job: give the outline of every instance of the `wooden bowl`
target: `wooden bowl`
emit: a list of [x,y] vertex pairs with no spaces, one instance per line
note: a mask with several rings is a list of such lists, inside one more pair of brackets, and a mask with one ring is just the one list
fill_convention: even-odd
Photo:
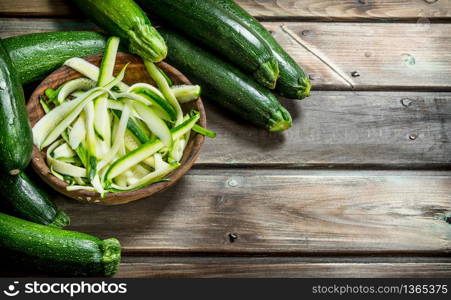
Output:
[[[181,166],[167,177],[170,181],[153,184],[139,190],[120,193],[109,193],[103,198],[97,193],[85,191],[66,191],[68,184],[51,174],[46,162],[46,149],[40,152],[36,146],[33,151],[31,164],[40,177],[55,190],[71,198],[81,201],[106,205],[116,205],[126,203],[151,196],[170,187],[184,175],[192,166],[200,154],[201,148],[204,142],[204,136],[193,132],[182,159]],[[27,105],[31,125],[34,126],[38,120],[44,116],[44,112],[39,102],[39,96],[44,94],[46,88],[51,88],[55,89],[67,81],[82,77],[81,74],[68,67],[64,66],[58,69],[48,76],[34,91]],[[124,65],[129,62],[124,82],[130,84],[141,82],[146,82],[155,85],[146,71],[142,61],[139,57],[125,53],[118,53],[115,68],[116,75]],[[191,84],[189,80],[181,73],[173,67],[166,63],[162,62],[157,64],[171,79],[176,84]],[[205,111],[201,99],[181,106],[185,112],[194,109],[200,112],[200,119],[199,123],[202,127],[206,127],[206,120]],[[99,66],[103,55],[99,54],[85,58],[90,62]]]

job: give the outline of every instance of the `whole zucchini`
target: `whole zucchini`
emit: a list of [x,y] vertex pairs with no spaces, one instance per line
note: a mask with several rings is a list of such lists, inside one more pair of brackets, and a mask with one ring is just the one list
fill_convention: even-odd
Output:
[[231,14],[226,11],[211,0],[140,0],[139,2],[146,8],[151,15],[155,15],[164,20],[168,25],[173,26],[190,37],[207,46],[226,57],[237,66],[246,72],[252,74],[256,80],[264,86],[273,89],[279,76],[279,70],[277,62],[270,49],[265,42],[248,29],[241,21]]
[[27,166],[31,158],[33,144],[32,133],[25,104],[23,89],[17,73],[11,60],[0,39],[0,163],[1,171],[16,175]]
[[22,172],[18,175],[11,175],[0,173],[0,196],[2,197],[0,205],[3,211],[11,212],[15,215],[31,222],[56,227],[63,227],[69,225],[69,217],[62,211],[58,211],[55,205],[51,200],[46,191],[34,184],[24,172]]
[[311,84],[308,78],[302,69],[284,49],[280,45],[275,39],[257,20],[232,0],[213,0],[228,12],[238,18],[255,34],[267,42],[279,65],[280,72],[280,76],[277,82],[276,91],[281,95],[288,98],[297,99],[302,99],[309,96],[310,92]]
[[121,248],[119,242],[115,239],[101,240],[90,235],[37,224],[0,213],[0,248],[3,253],[7,251],[9,259],[14,259],[19,264],[23,264],[41,271],[62,276],[109,276],[115,273],[119,264]]
[[82,11],[100,26],[112,35],[118,36],[124,39],[128,44],[130,52],[137,54],[143,58],[154,62],[158,62],[164,59],[167,54],[167,48],[162,38],[156,29],[151,25],[150,21],[146,15],[136,3],[132,0],[73,0]]
[[291,116],[270,91],[256,83],[253,79],[244,74],[236,68],[197,46],[179,35],[167,29],[160,30],[170,50],[168,54],[168,61],[186,75],[194,82],[202,86],[202,92],[204,96],[256,125],[269,129],[271,131],[281,131],[289,128],[292,124]]
[[11,37],[3,40],[4,45],[14,63],[22,84],[26,84],[35,81],[40,80],[44,78],[55,69],[59,67],[68,59],[74,57],[82,57],[100,53],[103,53],[105,46],[105,39],[100,33],[85,31],[74,31],[70,32],[60,32],[38,33],[24,35]]

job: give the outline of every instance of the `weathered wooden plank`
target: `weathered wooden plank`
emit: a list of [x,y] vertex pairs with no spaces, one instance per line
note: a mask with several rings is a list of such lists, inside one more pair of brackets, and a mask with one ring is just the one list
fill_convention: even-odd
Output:
[[241,5],[255,16],[260,17],[293,17],[309,19],[350,20],[355,19],[378,19],[387,20],[391,19],[400,20],[398,19],[437,18],[447,18],[451,17],[451,1],[447,0],[443,1],[427,0],[393,0],[389,1],[377,0],[363,0],[359,1],[351,0],[342,0],[340,1],[330,0],[237,0]]
[[[421,90],[450,91],[451,87],[449,80],[451,76],[451,24],[393,24],[353,23],[295,23],[265,22],[264,25],[273,32],[276,38],[310,75],[315,89],[352,90]],[[24,33],[60,30],[88,30],[96,27],[91,23],[79,22],[73,20],[51,19],[0,19],[0,38]]]
[[293,128],[283,133],[269,133],[264,130],[251,127],[232,117],[206,102],[208,126],[219,134],[215,139],[208,139],[197,165],[225,165],[232,166],[249,165],[294,167],[363,165],[396,168],[418,168],[449,167],[451,162],[451,95],[446,93],[376,93],[320,92],[313,95],[309,100],[299,102],[283,101],[294,118]]
[[[237,0],[237,2],[256,17],[276,17],[280,18],[291,17],[319,20],[323,19],[330,20],[375,19],[380,19],[384,20],[391,19],[397,20],[404,19],[416,19],[420,18],[441,19],[447,19],[451,17],[451,2],[447,0],[433,1],[435,0],[399,0],[385,1],[381,0],[367,1],[344,0],[340,1],[330,0]],[[69,0],[16,0],[12,6],[12,1],[3,0],[0,4],[0,15],[7,16],[73,16],[76,11]]]
[[357,89],[362,90],[385,89],[424,89],[449,90],[450,86],[448,70],[451,70],[451,24],[395,24],[355,23],[265,23],[266,27],[272,31],[278,40],[287,51],[313,78],[313,85],[320,89]]
[[156,264],[152,263],[128,263],[122,264],[116,277],[121,278],[185,278],[189,277],[202,278],[344,278],[394,278],[443,278],[451,276],[451,264],[423,264],[419,263],[405,264],[358,264],[354,263],[340,264],[319,264],[299,263],[277,264],[265,265],[267,264],[255,265],[250,263],[238,264],[199,264],[194,260],[193,262],[179,263]]
[[[328,253],[414,253],[445,254],[451,251],[451,228],[446,217],[451,208],[451,172],[373,171],[369,172],[274,170],[263,171],[220,170],[193,170],[171,189],[152,198],[117,207],[102,207],[62,200],[57,202],[72,218],[72,229],[93,234],[105,238],[118,237],[124,247],[125,254],[174,253],[270,253],[299,254],[306,253],[318,255]],[[235,240],[230,234],[236,234]]]
[[[186,256],[182,257],[174,256],[123,256],[121,264],[115,278],[310,278],[328,278],[332,277],[343,278],[381,278],[385,277],[398,278],[448,278],[451,274],[451,263],[448,258],[438,257],[364,257],[356,256],[336,257],[270,257],[248,256],[244,257],[210,256]],[[20,269],[11,264],[7,266],[0,262],[0,277],[41,277],[49,274],[37,273],[29,269]]]
[[285,258],[231,257],[216,257],[212,258],[204,257],[139,257],[133,258],[125,257],[124,261],[115,277],[121,278],[152,277],[176,278],[185,277],[208,278],[301,278],[329,278],[333,277],[342,278],[380,278],[384,277],[407,278],[445,278],[451,276],[451,262],[440,262],[440,259],[432,259],[412,258],[410,262],[400,263],[398,259],[381,259],[381,262],[372,262],[373,259],[354,257],[350,259],[335,259],[323,258],[318,260],[307,258],[297,258],[289,257]]
[[4,38],[24,34],[41,32],[58,31],[85,30],[101,30],[92,23],[88,21],[83,21],[72,19],[43,19],[39,18],[35,19],[19,18],[0,18],[0,38]]
[[67,0],[22,0],[16,1],[2,0],[0,3],[0,16],[72,16],[73,18],[74,6]]

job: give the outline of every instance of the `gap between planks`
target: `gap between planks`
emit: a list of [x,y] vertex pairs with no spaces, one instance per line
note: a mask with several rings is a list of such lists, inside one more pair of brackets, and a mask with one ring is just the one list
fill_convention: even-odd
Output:
[[432,258],[404,257],[400,258],[384,257],[351,257],[347,258],[327,257],[316,258],[306,257],[302,258],[292,257],[279,258],[257,257],[247,258],[225,257],[135,257],[125,257],[115,277],[241,277],[371,277],[447,277],[451,275],[451,264],[449,258]]

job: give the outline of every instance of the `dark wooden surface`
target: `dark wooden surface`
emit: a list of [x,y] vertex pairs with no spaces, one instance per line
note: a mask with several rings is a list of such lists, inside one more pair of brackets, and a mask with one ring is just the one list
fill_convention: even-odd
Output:
[[[363,0],[361,1],[349,0],[238,0],[236,1],[255,16],[261,18],[268,18],[268,17],[315,20],[356,20],[360,21],[371,20],[394,20],[398,21],[407,20],[415,20],[429,18],[436,20],[446,20],[451,18],[451,0]],[[67,0],[15,0],[11,6],[10,1],[6,0],[0,2],[0,15],[5,16],[72,16],[79,13],[77,9]]]
[[[388,90],[429,91],[451,91],[449,80],[451,73],[451,24],[417,23],[410,24],[386,23],[288,22],[271,22],[265,20],[264,24],[295,59],[298,63],[302,65],[310,76],[315,90],[360,90],[371,91]],[[98,29],[94,24],[76,19],[33,19],[33,24],[27,18],[2,18],[0,22],[0,38],[31,32],[40,32],[60,30],[85,30]],[[358,72],[358,77],[352,77],[353,72]]]
[[[239,0],[240,4],[257,16],[311,76],[314,87],[313,97],[301,102],[282,100],[294,117],[294,127],[283,134],[271,134],[248,125],[206,102],[208,125],[219,134],[215,140],[207,140],[203,153],[192,171],[172,188],[152,198],[123,206],[107,208],[78,203],[55,195],[58,205],[72,216],[72,229],[94,234],[102,238],[119,237],[124,247],[124,260],[117,277],[451,277],[451,66],[451,1],[398,0],[390,1],[344,1],[324,0],[274,1]],[[65,0],[17,0],[0,2],[0,37],[35,32],[62,30],[99,30],[88,22]],[[359,77],[351,76],[357,70]]]
[[341,278],[378,277],[398,277],[413,278],[434,277],[438,278],[449,277],[451,265],[451,261],[447,259],[408,257],[401,258],[379,257],[364,258],[352,257],[342,258],[320,257],[322,258],[300,257],[206,257],[148,257],[144,258],[126,257],[117,277],[126,277],[188,277],[213,278],[220,277],[243,278],[250,277],[254,278],[267,277],[279,278],[314,277],[322,277],[326,278],[335,277]]
[[[256,253],[269,254],[370,253],[404,253],[449,254],[451,249],[451,229],[445,218],[450,203],[451,187],[451,172],[401,171],[382,171],[260,170],[213,169],[209,170],[193,170],[172,188],[146,201],[140,201],[124,206],[106,208],[62,200],[57,203],[73,217],[72,229],[89,233],[106,238],[112,235],[119,238],[126,253],[134,254],[175,252],[182,253]],[[238,237],[234,242],[229,241],[231,232]]]

